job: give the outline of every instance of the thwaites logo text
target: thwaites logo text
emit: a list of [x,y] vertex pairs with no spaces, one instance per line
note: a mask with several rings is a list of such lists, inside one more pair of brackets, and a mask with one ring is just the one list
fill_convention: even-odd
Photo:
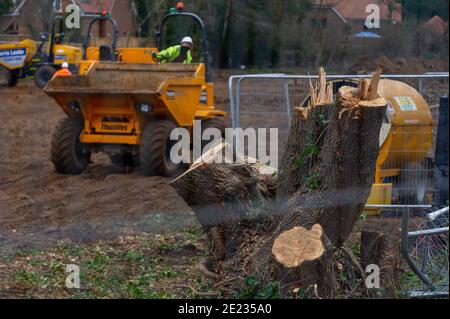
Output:
[[127,131],[128,129],[129,128],[125,125],[115,124],[114,125],[108,124],[102,124],[102,130],[115,131]]

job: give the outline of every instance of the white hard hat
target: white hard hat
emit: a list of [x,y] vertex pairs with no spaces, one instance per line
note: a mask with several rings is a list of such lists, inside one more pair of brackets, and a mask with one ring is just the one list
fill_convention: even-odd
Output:
[[186,38],[185,36],[181,42],[182,44],[185,43],[191,43],[189,44],[193,45],[193,41],[191,37],[187,36]]
[[62,68],[67,69],[69,68],[69,66],[68,62],[63,62],[61,66]]

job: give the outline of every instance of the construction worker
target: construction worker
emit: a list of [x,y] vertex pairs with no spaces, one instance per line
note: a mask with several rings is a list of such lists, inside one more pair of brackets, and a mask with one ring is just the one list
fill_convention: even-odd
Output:
[[55,72],[52,78],[53,79],[60,76],[71,76],[72,74],[70,70],[69,69],[69,64],[67,62],[63,62],[61,66],[61,69]]
[[193,41],[191,37],[187,36],[181,41],[181,45],[178,45],[170,47],[165,50],[161,51],[159,54],[155,52],[152,53],[152,57],[157,61],[162,64],[171,63],[179,63],[188,64],[192,63],[192,56],[190,51],[193,46]]

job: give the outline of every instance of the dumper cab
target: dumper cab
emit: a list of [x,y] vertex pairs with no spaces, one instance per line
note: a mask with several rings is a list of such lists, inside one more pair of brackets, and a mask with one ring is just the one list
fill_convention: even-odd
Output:
[[61,66],[64,62],[68,62],[71,72],[78,73],[79,64],[82,59],[82,49],[78,47],[72,46],[64,43],[65,35],[64,21],[65,21],[63,16],[56,16],[53,21],[51,31],[49,35],[47,52],[42,57],[37,69],[35,76],[35,83],[38,88],[44,88],[51,79],[56,71],[61,68]]

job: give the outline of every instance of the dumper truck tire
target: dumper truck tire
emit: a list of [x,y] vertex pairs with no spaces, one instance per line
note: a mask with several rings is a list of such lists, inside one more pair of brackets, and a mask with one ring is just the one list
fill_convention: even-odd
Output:
[[[220,117],[210,119],[202,121],[202,137],[205,130],[212,128],[216,129],[220,131],[223,139],[225,138],[225,128],[224,119]],[[211,140],[202,140],[202,153],[206,153],[209,149],[205,149],[212,141],[212,137]]]
[[11,87],[15,87],[18,83],[19,79],[19,73],[16,71],[15,71],[11,73],[11,79],[9,83],[10,88]]
[[44,66],[39,67],[35,74],[35,82],[37,87],[41,89],[45,88],[45,87],[52,78],[56,71],[57,71],[55,67],[48,65]]
[[12,75],[10,71],[6,68],[2,66],[0,66],[0,87],[9,87],[12,79]]
[[171,146],[174,145],[174,141],[170,141],[170,135],[173,129],[178,128],[171,120],[156,120],[149,123],[144,130],[141,141],[140,150],[140,163],[146,175],[153,176],[173,177],[182,173],[185,165],[171,162],[170,155]]
[[407,205],[420,205],[425,203],[426,199],[427,190],[428,182],[427,177],[427,173],[424,167],[419,163],[412,162],[405,165],[400,172],[399,179],[398,189],[399,199],[400,204]]
[[82,118],[74,117],[69,117],[60,121],[55,130],[52,138],[51,147],[51,159],[57,172],[61,174],[72,175],[78,175],[84,172],[88,165],[90,160],[91,154],[85,150],[79,138],[83,127],[83,122]]

